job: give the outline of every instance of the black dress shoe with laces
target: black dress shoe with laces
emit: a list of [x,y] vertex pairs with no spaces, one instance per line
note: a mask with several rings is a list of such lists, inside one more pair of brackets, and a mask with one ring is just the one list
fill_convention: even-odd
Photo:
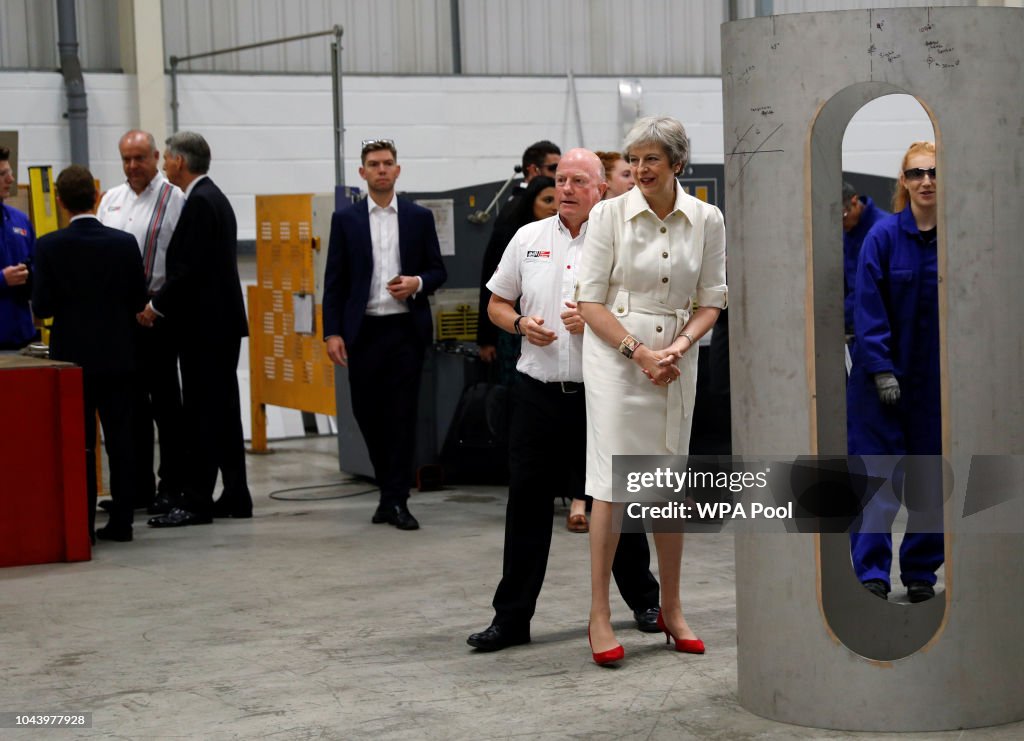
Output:
[[659,627],[657,622],[660,612],[660,608],[656,606],[645,609],[635,610],[633,612],[637,629],[642,632],[649,633],[654,633],[661,632],[661,628]]
[[862,582],[863,587],[876,596],[884,600],[888,600],[888,594],[890,590],[889,586],[882,579],[871,579]]
[[170,510],[167,514],[160,516],[151,518],[148,522],[149,527],[159,528],[178,527],[203,524],[208,524],[212,522],[212,517],[198,515],[187,510],[175,507]]
[[472,634],[467,638],[467,644],[483,652],[497,651],[512,646],[525,644],[530,642],[529,628],[516,628],[492,624],[484,631]]
[[168,513],[176,506],[175,502],[179,501],[179,497],[162,493],[158,493],[146,509],[148,515],[163,515]]
[[911,603],[918,603],[932,599],[935,595],[934,586],[924,581],[911,581],[906,585],[908,598]]
[[407,507],[403,505],[380,505],[375,512],[370,521],[375,524],[381,524],[385,523],[390,524],[401,530],[415,530],[419,528],[419,524],[415,517],[411,515]]

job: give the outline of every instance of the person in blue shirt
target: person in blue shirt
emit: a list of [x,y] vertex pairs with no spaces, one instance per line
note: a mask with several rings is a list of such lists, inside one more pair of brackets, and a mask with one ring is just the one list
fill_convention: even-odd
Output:
[[844,182],[842,191],[844,244],[844,307],[845,331],[847,335],[853,335],[854,286],[859,255],[863,241],[873,225],[890,214],[876,205],[870,197],[859,195],[856,190],[850,183]]
[[942,452],[941,428],[936,206],[936,151],[932,142],[914,142],[904,156],[893,204],[894,215],[877,222],[868,232],[859,255],[854,292],[854,330],[853,361],[848,386],[848,448],[851,456],[862,456],[867,472],[889,480],[866,505],[859,524],[851,532],[852,560],[858,579],[877,596],[888,599],[892,554],[891,525],[903,498],[908,507],[907,531],[900,549],[901,578],[911,603],[933,598],[936,573],[944,558],[941,512],[942,486],[940,456]]
[[10,196],[15,177],[9,161],[11,150],[0,146],[0,350],[17,350],[27,345],[37,337],[29,302],[31,289],[29,281],[31,260],[35,239],[34,232],[27,216],[22,212],[4,204],[4,199]]

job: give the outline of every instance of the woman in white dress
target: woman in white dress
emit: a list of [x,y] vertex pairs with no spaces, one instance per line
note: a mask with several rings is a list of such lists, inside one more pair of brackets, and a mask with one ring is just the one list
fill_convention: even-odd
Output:
[[[590,639],[594,660],[601,665],[622,659],[624,652],[613,634],[609,602],[609,579],[618,536],[612,529],[617,509],[624,507],[625,493],[612,491],[612,455],[687,455],[696,384],[697,342],[712,327],[727,300],[724,222],[720,210],[685,193],[676,179],[688,162],[689,142],[681,122],[668,117],[648,117],[637,121],[625,139],[624,150],[637,186],[624,195],[599,203],[590,214],[578,285],[579,310],[586,322],[583,346],[583,369],[588,420],[586,490],[594,499],[591,521],[592,602],[590,616]],[[658,624],[680,652],[703,653],[704,648],[683,617],[679,591],[683,533],[654,533],[663,598]]]

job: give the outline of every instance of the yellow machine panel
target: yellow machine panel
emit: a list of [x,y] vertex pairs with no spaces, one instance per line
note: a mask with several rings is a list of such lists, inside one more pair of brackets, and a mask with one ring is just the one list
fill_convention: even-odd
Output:
[[30,215],[37,238],[58,229],[58,212],[51,166],[32,166],[28,168],[30,188]]
[[257,285],[248,287],[250,378],[253,430],[252,445],[254,451],[265,451],[267,446],[265,408],[266,404],[330,415],[336,414],[333,365],[327,356],[323,339],[321,296],[315,265],[322,262],[326,246],[313,231],[313,194],[292,194],[256,196],[257,242]]

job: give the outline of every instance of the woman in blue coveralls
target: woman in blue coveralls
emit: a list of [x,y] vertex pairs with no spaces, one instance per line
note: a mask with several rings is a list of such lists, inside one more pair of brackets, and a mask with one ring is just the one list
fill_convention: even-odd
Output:
[[[900,548],[900,574],[910,602],[921,602],[934,597],[935,573],[945,560],[941,518],[941,427],[936,228],[936,156],[933,142],[914,142],[904,155],[893,202],[893,215],[875,224],[865,239],[859,258],[855,285],[853,365],[848,385],[848,446],[850,455],[866,456],[867,472],[890,480],[866,505],[860,522],[851,533],[852,557],[856,575],[866,588],[882,599],[888,599],[892,553],[891,527],[902,497],[908,505],[907,531]],[[879,466],[900,460],[892,472]]]

